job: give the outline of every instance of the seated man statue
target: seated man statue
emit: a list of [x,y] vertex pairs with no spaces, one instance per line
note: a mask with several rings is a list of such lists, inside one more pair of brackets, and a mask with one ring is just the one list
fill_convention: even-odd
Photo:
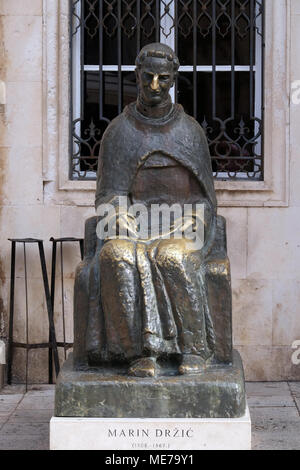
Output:
[[218,216],[209,150],[204,132],[198,123],[185,113],[181,105],[172,103],[169,93],[178,72],[179,62],[174,52],[166,45],[155,43],[143,47],[136,60],[137,101],[125,107],[124,111],[107,127],[102,139],[99,159],[96,196],[97,215],[88,219],[85,224],[84,260],[77,267],[74,292],[74,352],[64,364],[57,381],[55,416],[165,418],[228,418],[244,416],[246,406],[243,367],[238,353],[232,350],[230,265],[227,257],[225,218]]
[[[204,132],[195,119],[185,113],[181,105],[172,103],[169,93],[178,72],[179,62],[173,50],[164,44],[154,43],[143,47],[136,60],[136,74],[138,89],[138,100],[125,107],[124,111],[112,121],[103,135],[99,158],[96,197],[97,216],[86,221],[85,260],[78,266],[75,288],[75,334],[74,359],[78,364],[85,362],[92,366],[117,363],[127,364],[127,375],[139,377],[154,377],[162,372],[159,364],[166,359],[173,360],[179,375],[203,373],[207,366],[219,361],[230,363],[231,359],[231,301],[230,270],[226,252],[225,221],[216,215],[216,201],[209,150]],[[189,208],[190,223],[184,218],[170,217],[169,237],[161,228],[153,235],[153,207],[162,207]],[[146,208],[148,232],[140,235],[141,218],[128,209],[133,205]],[[107,226],[113,223],[117,233],[124,236],[99,236],[99,224],[105,220]],[[199,247],[191,236],[203,224],[203,242]],[[104,218],[107,207],[115,208],[114,216]],[[202,207],[202,219],[196,211]],[[126,201],[125,207],[120,205],[120,200]]]

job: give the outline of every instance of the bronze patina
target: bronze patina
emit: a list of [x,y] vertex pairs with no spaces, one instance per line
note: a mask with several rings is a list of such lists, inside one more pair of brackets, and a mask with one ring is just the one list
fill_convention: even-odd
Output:
[[[184,416],[204,417],[239,416],[244,412],[245,402],[243,370],[238,354],[232,355],[230,267],[226,251],[226,221],[218,215],[209,150],[204,132],[195,119],[185,113],[181,105],[172,103],[169,93],[178,72],[179,62],[174,52],[166,45],[155,43],[143,47],[136,60],[136,74],[138,89],[137,101],[125,107],[124,111],[110,124],[103,135],[99,158],[96,197],[98,216],[87,220],[85,231],[85,258],[77,268],[74,295],[74,358],[64,368],[58,382],[56,397],[56,411],[57,415],[161,417]],[[161,232],[154,237],[150,231],[140,237],[138,219],[127,210],[120,209],[120,197],[126,200],[126,207],[136,204],[142,204],[151,223],[153,205],[177,205],[191,208],[192,226],[197,220],[196,206],[203,207],[204,244],[196,249],[190,238],[165,237]],[[115,208],[114,221],[117,233],[126,233],[126,237],[97,237],[97,225],[101,219],[101,208],[108,204]],[[170,232],[176,224],[177,234],[184,231],[185,221],[172,220]],[[148,399],[156,401],[150,410]],[[107,404],[99,408],[99,402]]]

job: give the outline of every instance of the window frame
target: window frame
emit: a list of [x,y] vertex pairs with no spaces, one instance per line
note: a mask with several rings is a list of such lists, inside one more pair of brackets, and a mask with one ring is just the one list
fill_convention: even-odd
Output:
[[[256,24],[254,64],[244,65],[212,65],[185,65],[179,67],[179,72],[187,72],[192,74],[196,71],[202,73],[216,73],[217,76],[219,72],[235,73],[239,72],[254,73],[255,78],[253,102],[254,104],[254,116],[263,123],[262,95],[263,79],[263,29],[264,11],[259,15],[259,7],[255,3],[256,15]],[[82,114],[81,112],[83,87],[81,81],[83,80],[82,73],[91,72],[100,73],[100,65],[89,65],[81,62],[81,55],[83,61],[81,33],[83,34],[82,28],[77,25],[78,20],[81,16],[82,0],[78,0],[74,7],[74,22],[73,27],[75,32],[71,38],[72,70],[71,69],[72,93],[72,116],[70,120],[70,124],[72,131],[74,130],[76,135],[82,138],[81,131],[81,122],[79,118]],[[175,0],[160,1],[160,34],[159,41],[169,46],[175,50],[176,46],[176,39],[175,35],[177,28],[174,24],[175,10]],[[262,131],[257,140],[256,148],[259,155],[258,162],[258,167],[262,168],[258,173],[257,177],[249,178],[246,171],[237,171],[232,179],[227,172],[216,171],[218,176],[214,177],[215,181],[221,180],[228,181],[242,180],[248,182],[252,180],[263,181],[264,159],[262,144],[264,136],[264,130],[262,124]],[[77,140],[73,134],[73,141],[70,142],[70,151],[72,154],[70,160],[70,180],[92,180],[96,178],[95,171],[87,171],[84,177],[74,176],[73,171],[80,172],[80,161],[74,166],[72,159],[78,150],[78,145]],[[117,64],[102,65],[101,72],[118,72],[119,68]],[[135,65],[122,64],[120,67],[120,72],[133,72],[135,69]],[[175,102],[175,85],[170,91],[170,95],[173,102]],[[259,125],[257,121],[255,123],[255,133],[258,133]],[[166,4],[168,7],[168,14],[165,13]]]
[[[215,185],[219,206],[287,206],[289,191],[289,134],[288,130],[289,116],[290,68],[289,64],[290,50],[290,0],[266,0],[265,9],[265,69],[264,106],[265,110],[264,125],[265,132],[264,147],[264,181],[220,181],[216,180]],[[44,90],[44,118],[43,127],[44,131],[43,162],[44,186],[49,185],[46,194],[49,200],[85,206],[92,206],[97,182],[90,180],[69,180],[69,160],[66,156],[70,145],[69,116],[70,85],[69,80],[69,0],[53,0],[49,2],[43,0],[44,16],[43,38],[44,50],[43,78]]]

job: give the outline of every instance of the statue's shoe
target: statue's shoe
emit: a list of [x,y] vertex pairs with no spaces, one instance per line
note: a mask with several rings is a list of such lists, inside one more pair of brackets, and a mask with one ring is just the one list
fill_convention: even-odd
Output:
[[183,375],[186,374],[195,374],[203,372],[205,368],[205,362],[201,357],[196,355],[189,354],[187,355],[183,355],[180,366],[179,366],[178,370],[179,374]]
[[128,371],[129,375],[139,377],[155,377],[157,374],[159,367],[157,363],[155,358],[151,357],[144,357],[146,358],[141,358],[134,361],[131,364]]

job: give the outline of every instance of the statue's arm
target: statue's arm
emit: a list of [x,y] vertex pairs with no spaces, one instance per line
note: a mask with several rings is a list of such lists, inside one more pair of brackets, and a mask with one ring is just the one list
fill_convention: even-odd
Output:
[[112,121],[105,131],[102,137],[98,160],[97,179],[97,183],[95,199],[96,210],[100,204],[115,204],[116,199],[120,196],[127,197],[129,190],[129,174],[127,162],[126,127],[126,121],[125,123],[123,113]]
[[209,223],[207,227],[207,233],[202,253],[204,257],[209,256],[215,242],[216,235],[217,219],[217,202],[215,193],[213,176],[211,158],[207,139],[204,131],[201,126],[197,122],[198,126],[198,134],[199,142],[198,140],[199,150],[202,154],[202,160],[205,170],[203,173],[205,180],[205,189],[210,209]]
[[111,224],[115,222],[117,234],[121,233],[126,234],[131,238],[137,238],[136,233],[136,224],[135,220],[128,211],[131,202],[129,197],[130,173],[127,164],[124,140],[126,133],[122,119],[117,119],[107,128],[102,139],[98,162],[97,185],[95,205],[97,213],[100,217],[103,216],[107,209],[111,208],[110,213],[106,218],[106,221]]

